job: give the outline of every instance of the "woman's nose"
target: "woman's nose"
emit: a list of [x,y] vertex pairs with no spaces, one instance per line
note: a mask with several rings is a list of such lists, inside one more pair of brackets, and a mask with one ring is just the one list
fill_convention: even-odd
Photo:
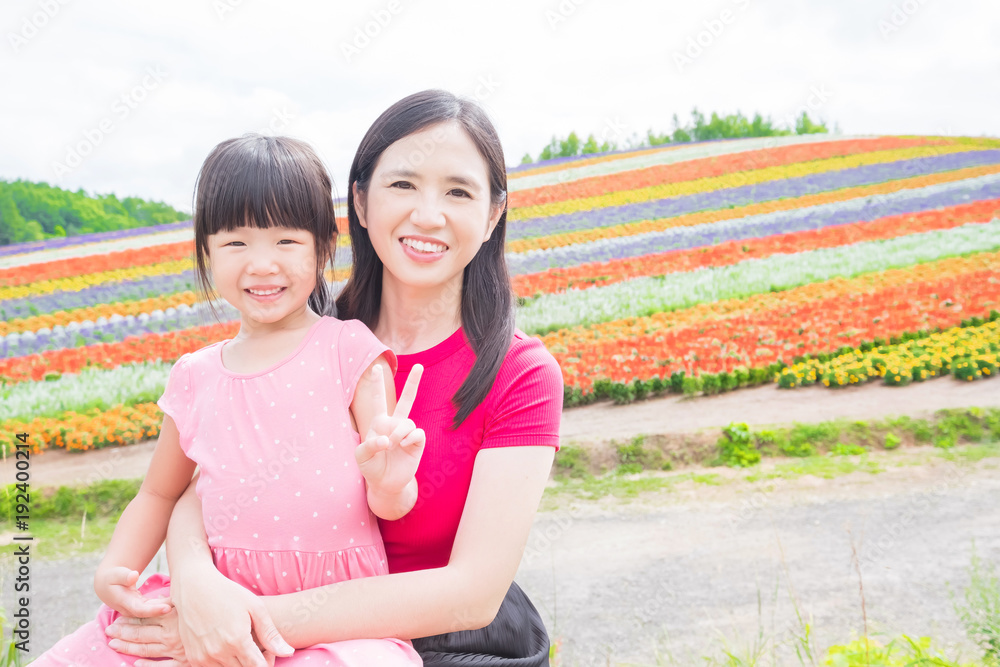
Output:
[[442,203],[439,198],[432,196],[421,196],[411,214],[411,222],[420,227],[430,229],[443,227],[445,223],[445,217]]

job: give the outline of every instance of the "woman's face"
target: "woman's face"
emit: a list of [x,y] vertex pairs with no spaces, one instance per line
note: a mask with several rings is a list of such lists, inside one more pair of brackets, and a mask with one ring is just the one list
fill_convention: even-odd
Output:
[[460,286],[464,270],[496,227],[503,207],[492,206],[487,165],[471,138],[458,122],[450,121],[434,125],[400,139],[388,147],[378,160],[366,192],[354,192],[359,221],[367,230],[373,247],[385,266],[383,285],[395,283],[411,287],[428,288],[443,287],[456,282]]

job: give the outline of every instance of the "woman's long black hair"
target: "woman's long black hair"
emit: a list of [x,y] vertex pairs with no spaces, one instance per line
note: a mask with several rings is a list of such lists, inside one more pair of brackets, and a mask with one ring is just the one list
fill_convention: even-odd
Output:
[[361,141],[350,170],[348,193],[348,221],[353,253],[353,271],[335,303],[340,317],[358,319],[373,329],[377,326],[381,300],[383,265],[358,217],[354,195],[355,184],[360,194],[366,192],[375,168],[383,152],[396,141],[437,123],[458,121],[477,147],[488,167],[492,207],[504,207],[494,231],[464,270],[461,303],[462,328],[476,355],[475,364],[451,400],[457,409],[453,424],[456,429],[484,399],[491,389],[511,343],[514,331],[513,292],[504,254],[505,240],[507,176],[503,153],[498,134],[479,104],[440,90],[428,90],[408,96],[388,108],[374,123]]

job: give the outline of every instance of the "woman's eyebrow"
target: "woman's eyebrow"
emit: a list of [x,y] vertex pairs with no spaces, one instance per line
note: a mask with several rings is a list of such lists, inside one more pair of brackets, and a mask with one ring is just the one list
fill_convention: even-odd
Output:
[[412,170],[404,168],[399,168],[401,169],[396,169],[385,172],[384,176],[388,178],[414,178],[418,176],[418,174]]

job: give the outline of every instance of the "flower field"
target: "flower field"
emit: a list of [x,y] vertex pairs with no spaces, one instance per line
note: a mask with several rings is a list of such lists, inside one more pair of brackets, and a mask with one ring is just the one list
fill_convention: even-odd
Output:
[[[665,146],[551,161],[512,168],[509,173],[508,260],[519,302],[518,327],[542,340],[562,366],[568,406],[605,398],[625,402],[664,392],[711,393],[770,383],[778,390],[817,384],[833,388],[873,381],[900,386],[920,381],[990,381],[1000,366],[1000,140],[945,137],[855,137],[804,135]],[[161,416],[155,405],[172,362],[182,354],[236,333],[233,310],[219,307],[222,323],[199,301],[192,270],[193,241],[189,222],[0,247],[0,420],[7,432],[27,430],[36,446],[80,450],[126,444],[155,436]],[[350,247],[341,242],[331,280],[342,280],[350,268]]]

